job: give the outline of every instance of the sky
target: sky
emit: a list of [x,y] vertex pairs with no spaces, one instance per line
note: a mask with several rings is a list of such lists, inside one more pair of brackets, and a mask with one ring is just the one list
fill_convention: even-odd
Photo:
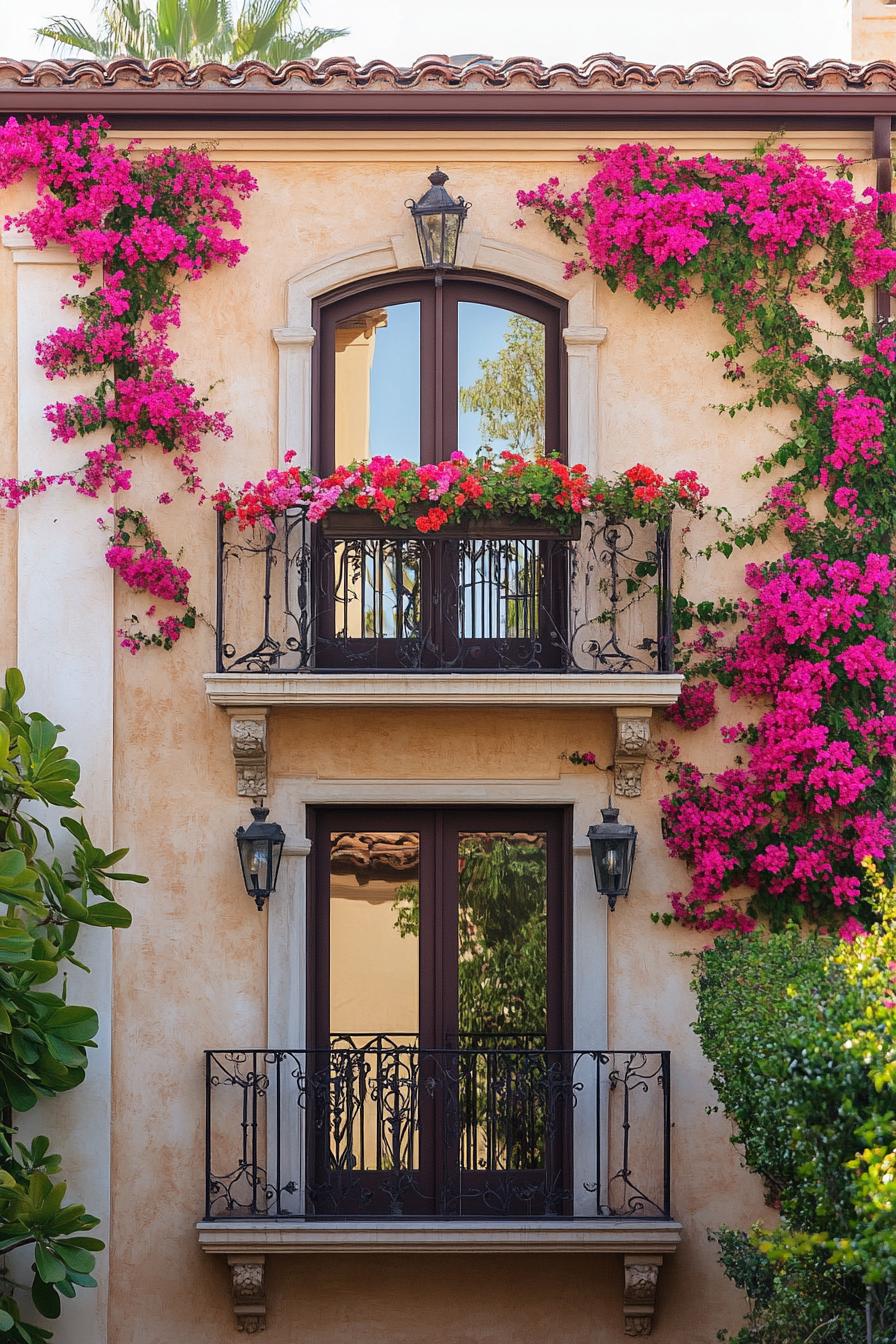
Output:
[[[350,34],[324,48],[321,55],[351,55],[362,61],[378,56],[404,65],[423,53],[478,53],[499,58],[527,55],[549,62],[578,61],[595,52],[614,52],[636,61],[683,63],[708,58],[726,63],[742,55],[760,56],[769,61],[793,54],[813,59],[849,55],[847,0],[623,0],[566,0],[555,6],[540,0],[456,0],[435,6],[425,0],[309,0],[310,20],[319,25],[350,28]],[[0,0],[0,54],[27,59],[52,54],[52,47],[35,39],[32,31],[51,15],[61,13],[77,17],[90,27],[95,14],[95,0]]]

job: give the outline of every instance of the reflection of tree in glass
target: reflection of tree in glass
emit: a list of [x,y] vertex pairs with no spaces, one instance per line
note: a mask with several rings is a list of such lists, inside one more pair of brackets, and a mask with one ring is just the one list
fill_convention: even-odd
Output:
[[545,344],[543,323],[520,314],[513,314],[508,321],[503,345],[494,358],[479,360],[481,374],[472,384],[459,389],[460,406],[465,411],[479,412],[480,432],[483,444],[501,441],[515,451],[526,453],[541,452],[544,446],[545,396]]
[[[459,1153],[462,1170],[532,1171],[544,1167],[544,1140],[550,1088],[543,1051],[546,1040],[546,858],[544,837],[533,834],[461,834],[458,852],[458,1014],[457,1113]],[[398,888],[395,901],[396,925],[402,937],[419,935],[419,887],[410,881]]]
[[[462,834],[458,854],[459,904],[458,951],[458,1029],[462,1040],[470,1036],[534,1036],[532,1046],[543,1044],[546,1020],[546,855],[543,837]],[[417,884],[408,882],[397,888],[395,906],[396,926],[403,937],[419,935],[419,897]]]

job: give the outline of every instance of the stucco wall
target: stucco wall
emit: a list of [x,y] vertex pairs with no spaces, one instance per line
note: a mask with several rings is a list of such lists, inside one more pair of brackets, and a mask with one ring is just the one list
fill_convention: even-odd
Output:
[[[207,704],[201,675],[214,667],[213,630],[203,622],[172,653],[116,654],[114,834],[151,883],[127,892],[134,928],[114,935],[114,1000],[110,1340],[117,1344],[219,1344],[233,1333],[225,1268],[200,1253],[193,1224],[203,1208],[203,1049],[263,1043],[267,1016],[265,922],[242,892],[231,834],[246,812],[235,793],[227,714]],[[202,468],[207,485],[256,478],[277,461],[277,362],[271,329],[284,323],[286,280],[313,262],[363,242],[410,230],[404,199],[417,195],[436,160],[451,173],[451,186],[474,202],[469,227],[559,257],[563,250],[533,221],[521,237],[513,229],[515,190],[556,172],[577,181],[576,139],[558,134],[478,143],[463,135],[400,137],[382,133],[365,140],[343,136],[221,138],[213,152],[254,168],[262,190],[245,208],[246,257],[236,271],[217,274],[186,290],[178,342],[184,373],[229,411],[234,434],[229,444],[208,443]],[[767,1216],[757,1181],[741,1172],[724,1117],[709,1114],[708,1067],[688,1026],[694,1015],[685,953],[705,940],[653,925],[649,915],[687,878],[663,851],[657,805],[663,779],[648,765],[642,797],[624,805],[641,836],[632,894],[609,920],[609,1045],[671,1049],[673,1061],[673,1212],[684,1225],[684,1244],[663,1270],[655,1337],[670,1344],[706,1344],[740,1319],[741,1302],[719,1272],[705,1229]],[[514,1344],[545,1339],[614,1341],[623,1338],[619,1257],[480,1257],[279,1258],[270,1269],[268,1339],[274,1344],[386,1341]],[[718,325],[705,308],[651,315],[629,296],[598,289],[598,318],[610,331],[600,351],[599,462],[609,472],[641,459],[666,472],[695,467],[718,502],[743,513],[760,495],[739,476],[769,444],[769,413],[732,421],[712,409],[730,390],[704,352],[721,341]],[[344,710],[272,710],[270,721],[272,792],[291,777],[548,780],[569,769],[560,754],[578,748],[609,756],[613,726],[609,712],[495,710],[365,711],[347,704]],[[172,484],[171,471],[148,455],[135,477],[134,506],[147,506],[171,552],[181,543],[199,610],[214,613],[214,518],[182,494],[166,509],[153,500]],[[686,588],[703,594],[739,590],[737,560],[708,569],[685,564]],[[725,760],[713,726],[685,742],[709,768]],[[3,591],[12,592],[13,531],[4,518],[0,542]],[[860,136],[836,145],[809,137],[816,158],[867,150]],[[692,133],[684,147],[740,152],[749,138],[719,135],[713,145]],[[0,255],[0,305],[14,314],[10,258]],[[0,377],[13,377],[14,344],[5,321],[0,342]],[[0,459],[14,438],[9,398],[0,401]],[[117,593],[117,624],[141,607],[122,589]],[[9,619],[0,628],[0,655],[13,660]],[[594,814],[602,799],[595,774]]]

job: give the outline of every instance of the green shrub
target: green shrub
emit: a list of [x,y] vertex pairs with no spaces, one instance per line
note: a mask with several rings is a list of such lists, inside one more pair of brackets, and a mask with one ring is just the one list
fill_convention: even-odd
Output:
[[[0,1124],[0,1255],[24,1248],[33,1249],[30,1289],[31,1303],[42,1316],[52,1319],[60,1315],[61,1297],[74,1297],[78,1288],[96,1286],[91,1271],[102,1242],[87,1235],[99,1222],[81,1204],[65,1204],[66,1183],[54,1180],[62,1165],[46,1137],[38,1137],[28,1146],[15,1142],[14,1115],[82,1083],[99,1024],[94,1009],[69,1003],[63,971],[68,962],[86,969],[73,953],[81,926],[124,927],[130,923],[130,913],[113,898],[110,880],[145,881],[141,876],[112,871],[128,850],[107,853],[93,844],[83,822],[65,815],[57,823],[71,837],[65,864],[56,855],[52,831],[53,810],[69,811],[79,808],[74,795],[80,769],[58,742],[59,728],[39,713],[26,713],[19,707],[25,684],[17,669],[9,669],[0,693],[0,907],[7,911],[0,919],[0,1113],[5,1123]],[[47,1329],[23,1321],[15,1290],[20,1287],[0,1267],[0,1341],[4,1344],[38,1344],[51,1338]]]
[[749,1299],[748,1325],[735,1337],[742,1344],[865,1344],[867,1308],[876,1341],[896,1339],[896,1205],[891,1191],[896,1165],[896,896],[868,866],[868,888],[880,913],[877,925],[851,943],[790,929],[768,935],[723,935],[701,957],[694,983],[698,1006],[697,1034],[713,1067],[713,1083],[748,1167],[763,1178],[769,1202],[781,1212],[780,1226],[739,1231],[723,1228],[717,1235],[723,1268]]

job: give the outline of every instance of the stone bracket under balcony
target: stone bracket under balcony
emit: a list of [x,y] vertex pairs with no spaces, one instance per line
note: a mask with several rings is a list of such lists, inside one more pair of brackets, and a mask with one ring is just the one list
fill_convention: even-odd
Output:
[[336,707],[505,706],[549,708],[614,708],[616,717],[614,757],[614,793],[619,797],[640,797],[642,771],[649,752],[653,708],[672,703],[679,693],[683,678],[674,674],[644,674],[614,675],[585,673],[546,675],[486,673],[481,674],[307,673],[294,674],[220,673],[205,676],[208,701],[225,709],[230,717],[231,744],[236,770],[236,794],[261,799],[267,794],[267,718],[272,708]]
[[492,1253],[610,1254],[622,1257],[621,1297],[625,1335],[642,1338],[651,1334],[663,1258],[674,1253],[681,1239],[681,1224],[667,1219],[605,1218],[591,1223],[581,1219],[519,1219],[387,1220],[285,1222],[255,1218],[198,1222],[199,1247],[208,1254],[227,1257],[236,1329],[245,1333],[258,1333],[266,1327],[265,1262],[268,1255],[395,1253],[473,1254]]

